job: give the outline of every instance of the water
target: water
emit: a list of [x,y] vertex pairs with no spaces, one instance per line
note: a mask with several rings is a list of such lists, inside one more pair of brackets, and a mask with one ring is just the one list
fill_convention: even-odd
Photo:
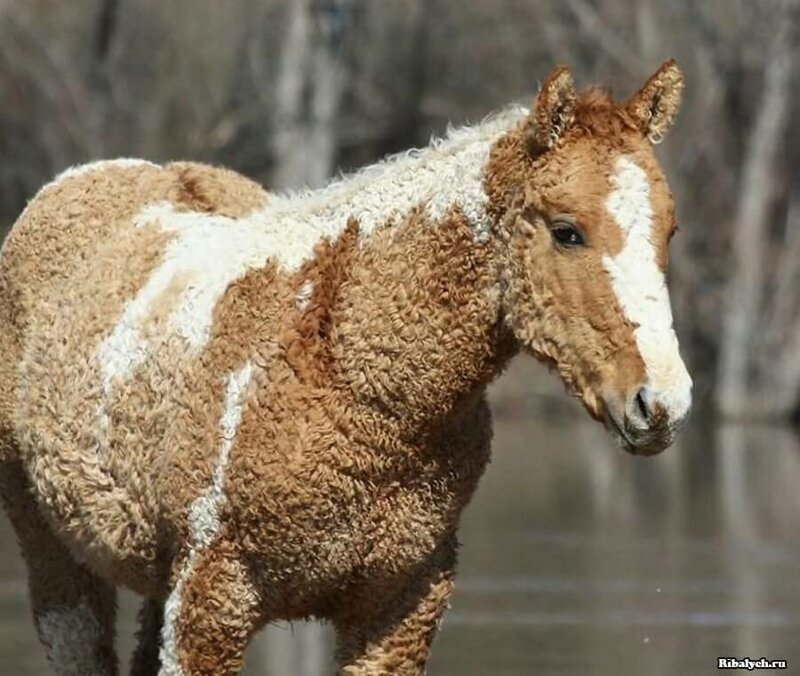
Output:
[[[531,674],[632,675],[713,674],[720,656],[786,659],[791,667],[800,663],[800,581],[797,575],[800,547],[800,440],[789,429],[727,426],[706,429],[695,419],[677,445],[656,459],[636,459],[617,450],[597,425],[571,407],[530,415],[534,406],[498,398],[494,460],[463,520],[460,572],[453,606],[436,641],[429,673],[435,676],[527,676]],[[23,570],[7,520],[0,523],[0,672],[31,676],[48,674],[28,613]],[[259,637],[248,654],[247,674],[318,676],[331,674],[331,635],[325,627],[298,624],[273,627]],[[120,654],[131,651],[136,600],[123,594],[119,627]]]

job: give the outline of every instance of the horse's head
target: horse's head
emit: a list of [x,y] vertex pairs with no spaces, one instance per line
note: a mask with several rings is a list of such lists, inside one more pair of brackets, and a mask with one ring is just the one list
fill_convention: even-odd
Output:
[[617,104],[605,90],[592,89],[577,95],[569,71],[562,66],[550,74],[525,122],[494,147],[486,180],[493,204],[503,216],[504,265],[503,304],[506,320],[519,341],[537,356],[557,368],[568,388],[580,397],[591,414],[606,423],[630,452],[653,454],[669,446],[690,408],[692,382],[679,352],[665,279],[668,244],[676,228],[672,195],[652,148],[673,123],[681,98],[682,76],[676,64],[669,60],[627,103]]

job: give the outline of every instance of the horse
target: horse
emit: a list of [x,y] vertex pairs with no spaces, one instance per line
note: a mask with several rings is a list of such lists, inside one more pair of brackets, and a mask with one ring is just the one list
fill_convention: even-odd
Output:
[[249,639],[268,622],[314,617],[333,624],[340,675],[421,674],[454,585],[458,521],[489,461],[492,424],[484,390],[518,352],[529,353],[557,371],[569,392],[633,454],[653,455],[670,445],[690,410],[692,385],[674,332],[666,279],[668,243],[676,228],[673,198],[653,150],[675,120],[684,84],[680,69],[670,59],[630,99],[618,103],[604,87],[577,91],[568,67],[555,68],[529,108],[513,105],[472,126],[452,130],[423,149],[395,155],[317,190],[271,194],[233,171],[188,162],[157,165],[137,158],[102,161],[69,169],[39,191],[20,216],[0,251],[0,491],[26,562],[34,622],[50,663],[57,674],[109,676],[119,672],[114,649],[115,587],[124,586],[143,596],[138,646],[131,661],[134,676],[226,676],[239,672]]

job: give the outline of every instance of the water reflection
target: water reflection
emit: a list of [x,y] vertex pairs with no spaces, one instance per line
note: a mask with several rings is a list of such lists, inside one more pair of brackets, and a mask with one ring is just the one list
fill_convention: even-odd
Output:
[[[708,430],[696,419],[673,449],[656,459],[636,459],[615,450],[600,428],[574,409],[523,418],[524,409],[499,402],[494,461],[465,517],[461,538],[463,543],[458,591],[437,641],[429,673],[441,676],[559,674],[707,674],[715,669],[717,656],[763,656],[800,662],[796,639],[800,625],[800,584],[795,573],[800,561],[800,547],[792,536],[800,530],[800,441],[792,431],[780,428],[730,425]],[[5,546],[0,551],[0,655],[4,673],[30,676],[48,673],[28,615],[22,569],[8,524],[3,519],[0,529]],[[247,674],[318,676],[331,673],[332,638],[326,627],[300,624],[272,627],[256,640],[248,655]],[[125,594],[120,617],[120,649],[124,656],[132,650],[134,600]]]
[[451,674],[606,674],[705,674],[716,667],[716,656],[753,655],[800,659],[795,640],[800,623],[800,588],[795,575],[800,549],[790,534],[799,526],[800,504],[795,486],[800,477],[800,444],[792,432],[782,429],[727,426],[709,431],[696,422],[674,450],[655,460],[639,460],[609,450],[600,430],[581,419],[551,420],[547,427],[547,448],[536,448],[545,431],[539,426],[498,425],[495,463],[464,526],[464,562],[458,597],[434,659],[433,673]]

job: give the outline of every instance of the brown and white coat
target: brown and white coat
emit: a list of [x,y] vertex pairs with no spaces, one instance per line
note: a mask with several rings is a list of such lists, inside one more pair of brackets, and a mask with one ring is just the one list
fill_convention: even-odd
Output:
[[483,390],[521,347],[557,367],[568,388],[632,450],[654,453],[669,444],[689,408],[691,382],[679,356],[665,283],[666,247],[674,227],[671,197],[647,138],[664,134],[676,113],[682,82],[677,66],[668,61],[633,99],[622,106],[597,89],[576,96],[567,69],[553,71],[531,111],[515,107],[420,150],[395,157],[313,192],[268,196],[259,186],[232,172],[196,164],[116,160],[73,168],[39,191],[3,245],[0,269],[0,487],[28,564],[35,620],[52,665],[59,674],[115,674],[113,643],[114,585],[124,585],[146,596],[133,674],[234,674],[251,635],[270,620],[316,616],[336,625],[341,674],[419,674],[424,667],[433,635],[453,587],[457,521],[488,461],[491,425]]

